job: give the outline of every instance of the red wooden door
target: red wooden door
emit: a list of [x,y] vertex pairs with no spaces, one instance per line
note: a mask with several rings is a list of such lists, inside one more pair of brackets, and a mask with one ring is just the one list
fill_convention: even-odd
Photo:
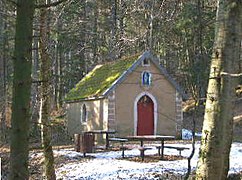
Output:
[[145,95],[146,96],[141,97],[139,101],[138,100],[137,109],[138,118],[137,127],[137,135],[153,135],[154,133],[154,104],[151,98]]

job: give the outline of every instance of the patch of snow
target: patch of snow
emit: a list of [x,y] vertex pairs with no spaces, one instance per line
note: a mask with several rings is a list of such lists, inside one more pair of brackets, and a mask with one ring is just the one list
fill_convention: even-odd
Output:
[[[192,131],[186,129],[182,129],[182,139],[184,140],[188,140],[192,139]],[[198,132],[195,132],[195,136],[197,137],[201,137],[202,135],[202,133],[200,132],[196,133]]]
[[[172,161],[162,161],[146,163],[129,161],[125,159],[121,159],[121,151],[109,151],[111,152],[91,153],[87,154],[96,158],[87,159],[84,161],[76,162],[72,162],[64,164],[56,170],[56,172],[58,179],[69,180],[69,179],[78,180],[76,179],[85,180],[92,180],[100,179],[105,180],[124,179],[144,179],[148,180],[159,179],[159,175],[163,174],[165,172],[170,172],[181,175],[185,174],[187,170],[187,159]],[[230,169],[229,173],[234,173],[242,171],[242,143],[233,143],[232,146],[230,156]],[[62,150],[56,151],[55,149],[54,154],[57,155],[62,155],[67,156],[70,158],[74,158],[82,156],[82,153],[75,152],[70,150]],[[187,147],[190,149],[182,151],[182,156],[187,157],[190,155],[192,148],[192,144],[165,144],[168,146],[178,146]],[[196,150],[193,158],[191,162],[192,169],[195,169],[197,164],[199,151],[200,143],[196,143],[195,146]],[[140,151],[136,148],[134,149],[125,151],[125,157],[130,157],[139,156]],[[164,154],[169,155],[179,155],[178,151],[175,149],[170,149],[164,148]],[[157,154],[157,149],[154,147],[144,153],[148,155]]]
[[70,150],[59,150],[61,151],[54,150],[54,154],[58,156],[65,156],[69,158],[74,158],[82,156],[84,156],[78,152],[77,152]]

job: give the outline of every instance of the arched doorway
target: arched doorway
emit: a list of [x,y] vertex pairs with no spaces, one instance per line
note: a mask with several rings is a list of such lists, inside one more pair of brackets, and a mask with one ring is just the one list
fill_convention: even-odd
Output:
[[151,98],[147,95],[144,95],[138,100],[137,105],[137,135],[154,135],[154,103]]

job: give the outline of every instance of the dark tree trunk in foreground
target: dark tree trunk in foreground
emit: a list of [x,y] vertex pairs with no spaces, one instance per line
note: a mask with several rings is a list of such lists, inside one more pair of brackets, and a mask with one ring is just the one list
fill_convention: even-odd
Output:
[[239,67],[240,53],[241,29],[241,20],[242,22],[241,14],[242,10],[241,5],[242,2],[237,0],[218,0],[218,7],[216,23],[215,40],[211,65],[210,72],[210,76],[208,88],[204,121],[203,130],[198,168],[196,174],[196,179],[201,179],[208,180],[217,179],[221,180],[226,179],[229,168],[229,155],[232,141],[233,127],[233,110],[235,98],[235,89],[238,72],[236,67]]
[[29,149],[28,147],[29,141],[30,107],[31,78],[32,53],[32,28],[33,24],[34,2],[33,0],[17,0],[17,8],[16,31],[15,39],[14,62],[13,98],[12,111],[11,133],[10,154],[10,175],[9,179],[15,180],[17,179],[21,179],[25,180],[29,178],[28,165],[28,157]]
[[51,127],[50,118],[51,104],[50,106],[51,100],[51,75],[52,77],[51,68],[51,61],[48,52],[49,27],[49,23],[47,19],[47,15],[48,11],[47,9],[43,8],[40,13],[40,41],[41,69],[40,71],[42,84],[41,85],[41,136],[42,144],[44,155],[44,179],[51,180],[55,180],[56,178],[54,166],[54,159],[51,142]]

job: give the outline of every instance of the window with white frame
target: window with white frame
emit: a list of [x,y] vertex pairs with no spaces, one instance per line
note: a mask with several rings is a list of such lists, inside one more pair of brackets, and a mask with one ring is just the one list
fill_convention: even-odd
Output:
[[142,63],[143,66],[150,66],[150,60],[147,58],[145,58]]
[[86,123],[87,121],[87,108],[85,104],[83,104],[81,110],[81,121],[82,123]]

